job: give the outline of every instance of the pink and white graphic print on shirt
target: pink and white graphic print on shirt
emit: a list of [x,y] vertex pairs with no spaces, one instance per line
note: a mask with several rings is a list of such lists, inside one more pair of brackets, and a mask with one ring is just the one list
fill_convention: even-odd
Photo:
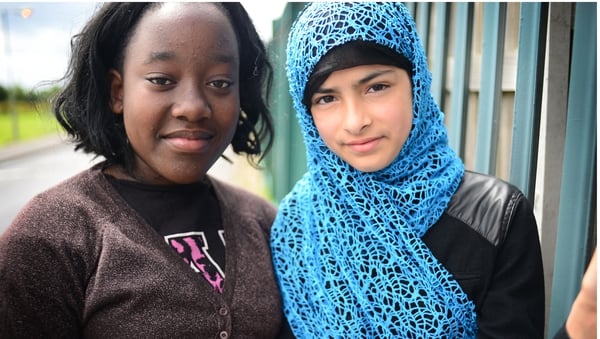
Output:
[[[183,259],[192,269],[203,276],[217,292],[222,293],[223,288],[224,274],[220,267],[211,256],[209,252],[209,247],[204,232],[191,232],[187,233],[175,234],[164,237],[167,242]],[[220,233],[222,242],[224,239]]]

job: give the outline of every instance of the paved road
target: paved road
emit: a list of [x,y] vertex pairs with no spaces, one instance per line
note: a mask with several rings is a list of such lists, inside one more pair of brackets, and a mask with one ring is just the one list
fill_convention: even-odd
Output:
[[0,233],[2,233],[23,206],[36,194],[88,167],[93,163],[91,156],[78,152],[74,152],[72,146],[65,143],[57,143],[43,149],[6,160],[0,161]]

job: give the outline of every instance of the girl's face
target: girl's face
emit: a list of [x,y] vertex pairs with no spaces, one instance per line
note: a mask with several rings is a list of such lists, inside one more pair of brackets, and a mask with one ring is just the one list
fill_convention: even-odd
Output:
[[356,169],[365,172],[374,172],[387,167],[398,155],[408,137],[412,124],[412,88],[408,73],[403,69],[394,66],[380,65],[363,65],[332,72],[311,98],[311,112],[317,129],[324,142],[331,150]]
[[230,143],[235,132],[240,111],[239,86],[239,52],[235,33],[225,13],[212,3],[166,3],[148,11],[140,20],[125,50],[123,73],[111,70],[111,108],[115,114],[123,114],[126,133],[135,154],[133,175],[136,180],[154,184],[184,184],[201,180],[209,169]]

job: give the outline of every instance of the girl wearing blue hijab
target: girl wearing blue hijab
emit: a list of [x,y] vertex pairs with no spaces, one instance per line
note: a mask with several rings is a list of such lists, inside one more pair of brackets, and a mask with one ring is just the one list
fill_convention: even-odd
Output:
[[273,258],[286,315],[295,335],[300,338],[493,338],[542,338],[544,329],[544,288],[541,254],[535,219],[529,202],[515,187],[492,177],[465,171],[462,162],[448,145],[442,114],[430,93],[431,80],[424,51],[413,20],[402,3],[340,2],[310,3],[292,25],[287,48],[287,74],[295,108],[306,146],[308,171],[282,201],[270,236]]

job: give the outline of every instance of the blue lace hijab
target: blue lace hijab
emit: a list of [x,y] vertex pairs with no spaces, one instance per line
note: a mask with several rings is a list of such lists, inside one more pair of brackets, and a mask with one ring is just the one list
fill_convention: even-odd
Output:
[[[401,3],[361,3],[320,2],[309,4],[293,24],[287,45],[287,74],[296,114],[302,130],[307,154],[307,172],[282,201],[270,235],[275,270],[284,301],[284,311],[296,336],[300,338],[396,337],[409,338],[467,338],[476,336],[477,328],[474,306],[448,271],[441,265],[421,239],[428,229],[437,222],[460,183],[464,169],[463,164],[449,146],[441,112],[430,94],[431,75],[428,70],[425,53],[410,14]],[[387,167],[376,172],[367,173],[356,170],[327,148],[318,133],[308,109],[302,102],[307,83],[320,59],[334,47],[356,40],[371,42],[388,47],[405,57],[412,64],[413,104],[413,125],[407,141],[394,161]]]

